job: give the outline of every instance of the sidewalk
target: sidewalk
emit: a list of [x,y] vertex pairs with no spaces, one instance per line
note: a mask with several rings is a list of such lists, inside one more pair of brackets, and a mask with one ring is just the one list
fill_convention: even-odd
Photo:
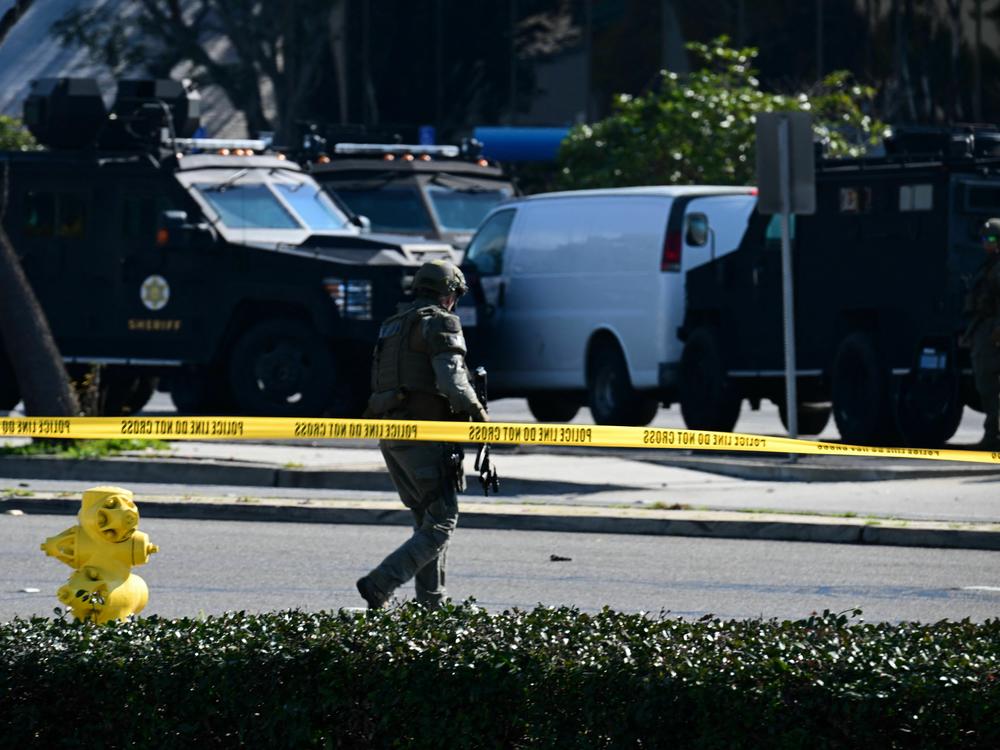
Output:
[[[1000,511],[996,501],[1000,472],[994,467],[896,459],[848,459],[844,457],[800,457],[794,464],[782,456],[700,454],[659,451],[589,451],[585,449],[521,448],[493,452],[502,480],[500,496],[482,497],[473,471],[471,451],[466,460],[471,489],[462,497],[462,525],[472,527],[674,535],[988,549],[1000,549]],[[371,443],[350,445],[177,442],[170,453],[81,461],[41,457],[0,459],[0,509],[71,514],[77,511],[80,491],[96,483],[118,483],[135,490],[143,515],[234,520],[409,524],[409,515],[394,496],[378,450]]]

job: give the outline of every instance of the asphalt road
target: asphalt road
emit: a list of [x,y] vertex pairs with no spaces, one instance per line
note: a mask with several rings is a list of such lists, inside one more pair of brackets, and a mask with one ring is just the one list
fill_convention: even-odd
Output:
[[[488,610],[561,604],[595,612],[606,605],[621,611],[669,612],[671,616],[694,618],[710,613],[723,618],[797,618],[827,609],[837,612],[861,607],[865,621],[981,619],[1000,617],[1000,560],[996,553],[907,548],[535,532],[460,530],[449,553],[449,591],[455,600],[473,597]],[[359,606],[353,581],[408,535],[403,527],[386,527],[145,519],[140,526],[163,550],[139,571],[152,591],[146,614],[174,617],[216,614],[228,610],[266,611],[289,608],[316,610]],[[39,551],[39,543],[75,523],[70,516],[0,516],[0,620],[33,615],[50,616],[57,603],[54,593],[69,574],[69,568]],[[572,559],[553,563],[551,554]]]

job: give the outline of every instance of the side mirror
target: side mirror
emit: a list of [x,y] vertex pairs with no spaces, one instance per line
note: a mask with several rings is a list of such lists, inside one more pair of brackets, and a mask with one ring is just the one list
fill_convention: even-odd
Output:
[[367,233],[371,231],[371,221],[367,216],[361,215],[355,215],[351,217],[351,222],[360,228],[363,233]]
[[708,217],[702,213],[693,213],[687,216],[687,224],[685,240],[686,244],[693,247],[700,247],[704,246],[709,242],[710,232]]
[[180,210],[166,210],[161,213],[156,238],[156,244],[160,247],[188,247],[195,244],[211,244],[215,242],[216,238],[215,232],[209,224],[205,222],[194,224],[189,223],[187,212]]

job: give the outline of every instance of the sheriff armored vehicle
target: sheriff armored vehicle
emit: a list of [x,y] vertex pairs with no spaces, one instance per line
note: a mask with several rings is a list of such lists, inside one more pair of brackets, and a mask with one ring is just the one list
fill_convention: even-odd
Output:
[[514,196],[515,189],[500,167],[481,157],[481,146],[475,140],[467,140],[460,146],[363,143],[336,143],[328,153],[318,153],[306,159],[308,171],[328,191],[357,215],[366,217],[374,231],[383,231],[443,240],[462,251],[486,214],[499,203]]
[[[959,344],[964,327],[963,302],[968,282],[984,259],[978,235],[985,219],[1000,214],[1000,131],[973,127],[961,129],[902,130],[886,142],[885,155],[843,160],[819,159],[816,170],[816,214],[793,217],[792,238],[797,361],[798,423],[803,435],[822,432],[832,410],[841,438],[851,444],[938,447],[955,434],[965,405],[980,409],[966,351]],[[777,403],[785,421],[781,285],[780,219],[753,212],[739,248],[687,273],[688,302],[682,331],[681,404],[685,423],[692,428],[727,431],[734,428],[743,399],[757,406],[764,397]]]
[[[70,368],[100,364],[105,413],[130,413],[145,404],[157,378],[181,412],[262,415],[358,414],[366,400],[370,355],[380,321],[394,312],[419,264],[429,259],[456,259],[450,245],[362,231],[298,164],[258,142],[190,138],[198,125],[198,95],[177,81],[121,81],[112,110],[107,112],[96,82],[90,79],[36,80],[24,106],[25,122],[45,150],[0,153],[0,180],[9,194],[3,222],[49,321],[60,351]],[[0,348],[0,408],[12,408],[20,396]]]

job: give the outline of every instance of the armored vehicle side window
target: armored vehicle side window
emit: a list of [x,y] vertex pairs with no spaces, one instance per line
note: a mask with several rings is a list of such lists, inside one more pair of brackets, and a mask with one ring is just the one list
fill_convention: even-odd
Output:
[[965,194],[965,211],[973,213],[982,213],[992,215],[1000,212],[1000,186],[990,185],[966,185]]
[[[781,245],[781,218],[779,214],[773,215],[768,223],[765,233],[765,239],[766,247],[780,249]],[[796,234],[796,217],[793,215],[789,217],[789,240],[794,242]]]
[[434,185],[428,185],[428,193],[442,229],[446,231],[473,231],[481,223],[483,219],[497,204],[510,197],[509,192],[502,190],[474,189],[456,189]]
[[80,239],[84,237],[86,226],[86,203],[83,196],[79,194],[43,192],[28,192],[25,196],[23,235],[29,238],[45,239],[54,237],[66,239]]
[[493,215],[481,228],[469,244],[466,254],[466,260],[474,264],[482,275],[493,275],[501,273],[503,268],[503,256],[514,215],[514,210],[506,210]]
[[375,190],[369,189],[346,189],[342,187],[336,187],[336,193],[356,214],[368,217],[374,231],[391,232],[433,233],[433,226],[418,192],[411,188],[387,187]]
[[312,230],[331,230],[342,229],[348,225],[347,217],[343,215],[321,189],[306,183],[297,182],[293,184],[279,183],[275,185],[280,194],[293,208]]
[[156,199],[152,196],[127,196],[123,199],[122,208],[122,233],[124,237],[131,239],[137,239],[153,235],[157,226],[157,214]]
[[195,184],[197,189],[219,214],[222,221],[226,226],[235,229],[300,229],[299,225],[266,185],[257,184],[245,185],[234,185],[222,188],[212,184]]
[[34,238],[51,238],[55,231],[55,195],[51,193],[38,193],[30,192],[25,195],[24,213],[23,211],[24,223],[21,231],[25,237]]

